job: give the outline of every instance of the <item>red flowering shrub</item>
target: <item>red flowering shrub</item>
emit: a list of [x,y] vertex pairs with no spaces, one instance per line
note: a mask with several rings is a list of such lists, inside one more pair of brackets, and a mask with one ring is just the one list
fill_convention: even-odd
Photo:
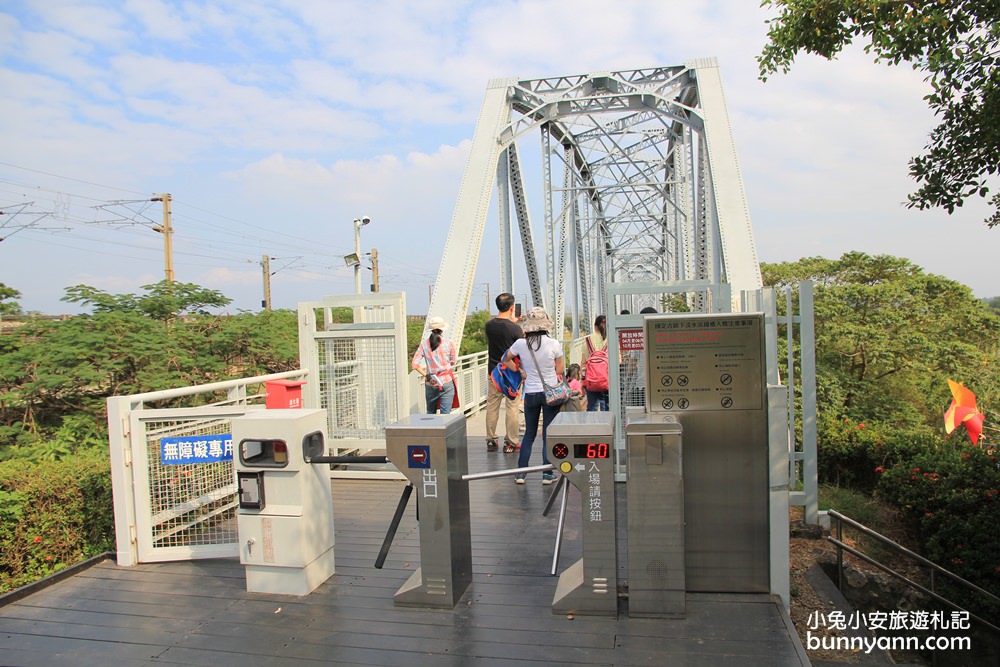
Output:
[[31,582],[71,565],[111,549],[114,542],[113,508],[109,459],[106,450],[87,450],[61,461],[33,461],[22,459],[4,461],[0,466],[0,593]]
[[[1000,596],[1000,531],[997,527],[1000,516],[1000,462],[996,456],[968,444],[942,443],[936,447],[928,449],[894,465],[883,473],[877,485],[876,493],[885,500],[898,506],[918,536],[921,554],[966,579]],[[995,616],[1000,610],[991,610]]]
[[882,471],[891,467],[898,461],[936,445],[940,441],[925,429],[903,430],[892,424],[874,421],[858,422],[848,419],[827,418],[819,421],[818,436],[819,482],[849,488],[866,493],[873,493]]

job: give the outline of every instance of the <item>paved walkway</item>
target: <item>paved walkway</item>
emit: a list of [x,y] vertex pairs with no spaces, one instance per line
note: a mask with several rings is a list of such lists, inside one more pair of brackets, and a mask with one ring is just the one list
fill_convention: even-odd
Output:
[[[142,564],[122,569],[109,560],[0,608],[0,666],[203,665],[207,667],[306,667],[335,665],[541,667],[670,665],[696,667],[806,667],[810,664],[784,609],[766,595],[688,594],[686,619],[629,618],[627,594],[621,589],[618,617],[555,614],[550,610],[558,579],[550,575],[557,518],[541,515],[551,489],[536,475],[525,485],[515,485],[508,476],[470,482],[473,582],[453,610],[395,607],[392,596],[420,564],[419,524],[411,501],[382,570],[372,567],[404,484],[397,480],[333,480],[337,573],[307,597],[246,593],[243,569],[235,559]],[[469,420],[469,470],[474,473],[515,467],[514,456],[485,452],[484,411]],[[580,501],[571,494],[559,572],[580,557]],[[619,556],[620,573],[626,564]]]

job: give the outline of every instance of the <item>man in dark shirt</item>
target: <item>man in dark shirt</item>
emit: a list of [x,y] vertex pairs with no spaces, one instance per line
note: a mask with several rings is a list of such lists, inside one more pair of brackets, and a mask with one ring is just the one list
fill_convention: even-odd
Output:
[[[515,297],[509,293],[501,293],[494,299],[499,313],[485,324],[485,331],[488,343],[488,370],[490,374],[514,341],[523,337],[522,328],[516,323],[515,308]],[[519,419],[521,398],[510,399],[488,382],[486,421],[487,451],[498,451],[498,441],[496,430],[501,402],[505,412],[505,440],[503,449],[504,453],[513,453],[519,449]]]

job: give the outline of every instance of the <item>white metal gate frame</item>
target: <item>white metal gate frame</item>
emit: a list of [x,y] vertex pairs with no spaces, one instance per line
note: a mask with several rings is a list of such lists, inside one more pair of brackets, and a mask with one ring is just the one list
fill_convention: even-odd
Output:
[[[226,433],[232,418],[261,407],[266,394],[262,392],[250,394],[248,390],[271,380],[305,378],[307,371],[298,370],[287,372],[128,396],[116,396],[107,398],[110,457],[115,521],[117,561],[119,565],[128,566],[143,562],[236,556],[238,552],[235,531],[225,525],[235,519],[236,491],[232,461],[171,466],[169,473],[151,459],[153,448],[158,449],[160,437]],[[145,404],[214,393],[226,391],[226,399],[202,406],[183,408],[147,408]]]
[[[310,372],[311,381],[303,389],[303,406],[309,408],[319,408],[327,411],[327,446],[329,456],[360,455],[385,451],[385,426],[408,414],[409,404],[405,298],[404,293],[375,293],[362,295],[328,295],[321,301],[298,303],[300,364]],[[330,477],[404,479],[390,464],[379,465],[365,464],[333,467]],[[350,308],[353,313],[353,323],[334,323],[333,312],[336,308]]]

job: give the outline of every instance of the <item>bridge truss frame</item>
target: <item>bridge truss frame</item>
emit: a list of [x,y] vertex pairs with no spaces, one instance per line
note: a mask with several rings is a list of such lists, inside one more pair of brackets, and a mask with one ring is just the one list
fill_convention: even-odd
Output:
[[[729,284],[734,295],[761,287],[759,264],[718,65],[713,57],[673,66],[525,80],[495,79],[488,85],[428,311],[452,323],[455,338],[460,342],[491,200],[496,190],[502,290],[515,293],[513,228],[519,233],[531,304],[544,306],[557,323],[572,314],[574,336],[611,305],[606,303],[607,285],[637,282],[704,281]],[[541,173],[542,244],[536,243],[525,175],[533,169]],[[528,163],[521,157],[531,136],[539,137],[539,161]],[[689,303],[691,310],[703,311],[707,304]]]

